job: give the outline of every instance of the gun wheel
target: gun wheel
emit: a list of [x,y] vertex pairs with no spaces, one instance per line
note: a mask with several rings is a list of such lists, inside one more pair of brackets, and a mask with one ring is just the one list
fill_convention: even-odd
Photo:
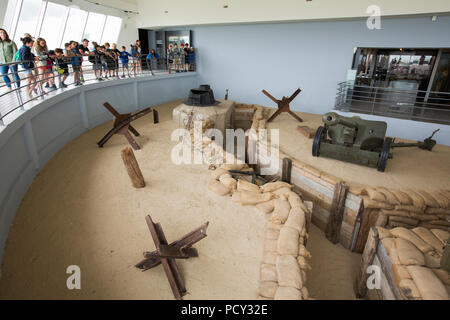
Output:
[[386,137],[383,144],[382,149],[380,154],[378,163],[377,168],[378,171],[383,172],[385,171],[386,165],[389,158],[389,155],[392,143],[393,143],[393,139],[389,137]]
[[317,130],[314,137],[313,141],[312,154],[315,157],[319,157],[320,146],[321,142],[325,140],[327,132],[324,126],[320,126]]

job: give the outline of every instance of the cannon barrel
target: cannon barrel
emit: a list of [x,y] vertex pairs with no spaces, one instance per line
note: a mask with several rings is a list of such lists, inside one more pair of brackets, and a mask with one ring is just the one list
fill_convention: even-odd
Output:
[[345,126],[353,128],[357,128],[358,127],[358,123],[354,119],[347,117],[345,117],[333,112],[331,112],[323,115],[322,120],[323,121],[325,125],[330,126],[341,124]]

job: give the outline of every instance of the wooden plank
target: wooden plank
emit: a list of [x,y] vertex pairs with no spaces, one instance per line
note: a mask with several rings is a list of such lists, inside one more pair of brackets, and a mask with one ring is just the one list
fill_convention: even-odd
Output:
[[362,253],[364,249],[369,232],[371,227],[375,226],[379,213],[379,209],[369,208],[365,208],[361,215],[361,222],[355,246],[354,251],[358,253]]
[[336,185],[332,205],[326,231],[326,236],[328,240],[335,244],[339,241],[340,231],[342,223],[346,196],[348,191],[348,186],[341,182]]
[[308,139],[312,139],[313,138],[315,134],[315,130],[307,126],[298,126],[297,129],[300,133]]
[[369,275],[366,272],[369,265],[371,265],[376,254],[379,240],[377,231],[374,227],[369,231],[367,243],[365,247],[362,255],[362,259],[360,268],[357,275],[354,288],[355,294],[357,298],[362,298],[366,296],[367,292],[367,280]]
[[291,174],[292,164],[292,160],[288,158],[283,158],[282,172],[282,176],[281,180],[284,182],[291,183]]
[[131,180],[132,184],[135,188],[141,188],[145,187],[145,182],[141,171],[134,154],[131,148],[129,147],[125,147],[121,152],[121,156],[126,169],[129,176]]
[[395,282],[393,273],[392,268],[392,263],[386,249],[381,241],[380,240],[377,246],[377,256],[380,262],[381,267],[383,275],[385,276],[389,287],[392,293],[396,300],[403,300],[402,296]]

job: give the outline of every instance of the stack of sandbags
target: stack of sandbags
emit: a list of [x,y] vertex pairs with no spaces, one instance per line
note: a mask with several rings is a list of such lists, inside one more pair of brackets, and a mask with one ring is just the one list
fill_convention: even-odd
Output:
[[223,196],[233,194],[237,189],[239,181],[233,178],[228,170],[248,170],[250,171],[254,169],[249,168],[247,164],[236,164],[223,164],[218,168],[210,173],[208,184],[208,189],[218,195]]
[[[267,299],[286,300],[296,300],[309,299],[308,291],[305,285],[306,281],[306,270],[312,269],[306,260],[311,257],[305,246],[306,240],[308,236],[306,228],[307,212],[305,212],[306,206],[298,195],[291,191],[290,185],[283,182],[265,184],[261,188],[262,194],[272,193],[276,197],[273,202],[271,215],[265,229],[264,251],[263,258],[261,265],[259,291],[260,296]],[[260,205],[260,210],[267,213],[267,211],[262,209]]]
[[434,229],[450,230],[450,190],[429,191],[405,189],[403,190],[391,190],[381,187],[374,188],[366,187],[361,190],[361,194],[363,199],[365,208],[375,208],[380,209],[380,216],[377,225],[389,228],[399,227],[412,228],[419,226]]
[[404,299],[441,299],[448,300],[450,289],[450,278],[448,272],[440,268],[440,260],[442,256],[444,245],[449,236],[449,232],[439,229],[429,229],[422,227],[418,227],[411,229],[399,227],[389,230],[381,227],[377,227],[380,240],[386,249],[392,264],[392,270],[395,282],[400,292]]
[[253,115],[253,119],[252,124],[250,129],[254,132],[252,133],[257,133],[260,131],[258,130],[265,129],[266,127],[266,122],[264,114],[264,108],[260,106],[255,106],[255,111]]

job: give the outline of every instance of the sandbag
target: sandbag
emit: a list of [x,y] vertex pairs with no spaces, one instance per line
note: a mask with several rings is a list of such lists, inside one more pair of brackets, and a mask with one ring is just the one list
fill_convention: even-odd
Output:
[[399,227],[401,228],[395,228],[390,231],[392,235],[393,235],[398,238],[401,238],[407,240],[413,244],[421,251],[425,253],[433,250],[433,248],[425,242],[412,231],[408,229]]
[[301,208],[299,207],[294,207],[290,209],[289,215],[285,223],[285,227],[290,227],[297,230],[300,234],[305,226],[305,214]]
[[221,196],[223,196],[229,194],[231,190],[217,180],[213,179],[211,179],[208,184],[208,189],[213,192]]
[[410,189],[402,190],[409,195],[408,196],[412,199],[413,203],[414,206],[421,209],[422,210],[424,210],[426,206],[425,201],[422,196],[413,190]]
[[288,200],[291,207],[300,207],[305,213],[309,213],[311,211],[302,200],[299,195],[294,192],[291,192],[288,197]]
[[431,229],[430,231],[440,240],[443,245],[445,245],[446,242],[449,238],[449,232],[444,230],[438,229]]
[[427,208],[425,211],[426,214],[430,214],[430,215],[434,214],[445,215],[450,215],[450,209],[440,208]]
[[[261,194],[263,193],[257,193],[244,190],[243,190],[241,191],[240,192],[240,200],[241,204],[246,205],[255,205],[262,202],[266,202],[271,200],[272,199],[272,195],[271,193],[267,193]],[[239,182],[238,185],[239,187]]]
[[309,299],[309,293],[306,287],[304,285],[301,289],[301,292],[303,300],[305,300]]
[[261,187],[262,192],[273,192],[281,188],[287,188],[291,189],[292,187],[292,185],[286,182],[281,181],[277,181],[275,182],[270,182],[263,185]]
[[276,259],[278,255],[276,252],[264,252],[263,257],[262,263],[267,264],[271,264],[275,265],[276,263]]
[[446,270],[442,269],[432,269],[432,270],[435,274],[442,282],[444,284],[448,286],[450,285],[450,275]]
[[226,170],[222,168],[219,168],[215,170],[210,172],[210,175],[209,173],[210,179],[220,180],[219,179],[219,177],[224,174],[228,174],[230,173]]
[[231,198],[233,202],[240,203],[241,203],[241,193],[239,192],[235,192],[233,193]]
[[219,177],[219,181],[224,185],[231,190],[235,190],[237,186],[237,181],[233,178],[232,178],[230,174],[224,174]]
[[243,164],[223,164],[219,167],[226,170],[241,170],[247,167],[247,164],[245,163],[241,163]]
[[256,184],[251,183],[245,180],[239,179],[238,178],[237,185],[237,190],[240,191],[248,191],[256,193],[260,193],[261,192],[259,188]]
[[276,240],[265,239],[264,242],[264,252],[272,252],[276,253],[277,251],[277,249],[278,241]]
[[439,269],[440,267],[440,265],[441,255],[435,252],[429,252],[425,254],[424,253],[425,261],[425,266],[429,268],[435,269]]
[[312,270],[311,266],[308,264],[305,258],[306,257],[300,256],[298,256],[297,259],[297,261],[301,269],[305,271],[308,270]]
[[289,287],[280,287],[282,286],[278,287],[276,292],[275,295],[274,300],[302,300],[302,298],[301,291],[295,288]]
[[412,230],[412,231],[433,248],[438,252],[442,254],[443,252],[443,245],[441,241],[428,229],[421,227],[417,227],[413,229]]
[[267,281],[260,281],[259,286],[259,292],[260,296],[273,299],[275,297],[275,293],[278,287],[277,282]]
[[446,196],[446,195],[439,191],[434,191],[430,193],[433,197],[439,204],[441,208],[445,208],[450,209],[450,198]]
[[278,240],[280,234],[280,230],[273,228],[266,228],[265,233],[265,239],[272,240]]
[[395,204],[394,209],[398,211],[403,211],[419,213],[420,214],[424,212],[423,208],[414,206],[415,205],[396,205]]
[[401,293],[406,299],[413,300],[420,299],[421,297],[420,293],[413,280],[409,279],[402,279],[399,284],[399,288]]
[[399,190],[390,190],[393,195],[394,193],[394,195],[402,205],[412,205],[413,203],[412,199],[406,193]]
[[300,271],[299,266],[296,260],[293,256],[287,255],[278,255],[276,262],[276,269],[278,277],[278,285],[288,287],[293,287],[298,289],[302,288],[303,284]]
[[397,285],[399,284],[401,280],[406,279],[411,279],[411,277],[405,266],[398,264],[392,264],[392,269],[394,277],[394,280]]
[[372,208],[385,209],[389,210],[394,208],[394,205],[390,204],[385,202],[377,201],[371,199],[367,196],[362,196],[361,198],[363,199],[364,207],[365,208]]
[[423,254],[414,244],[409,241],[402,238],[395,238],[395,245],[397,249],[398,257],[402,265],[410,266],[408,265],[425,265],[425,258]]
[[299,234],[298,230],[288,227],[284,226],[280,231],[278,240],[277,249],[278,254],[283,255],[288,255],[297,256],[299,251],[298,246],[299,244],[298,240],[299,238]]
[[419,222],[419,225],[417,225],[431,230],[432,229],[440,229],[444,231],[448,231],[449,228],[446,226],[442,226],[434,224],[432,224],[427,221],[422,221],[424,222]]
[[257,209],[262,212],[266,214],[273,212],[274,208],[274,200],[270,200],[270,201],[259,203],[256,206]]
[[272,192],[274,194],[278,196],[280,196],[282,195],[286,197],[286,200],[292,192],[290,188],[288,188],[282,187],[284,188],[280,188]]
[[418,219],[409,218],[407,217],[395,216],[391,216],[390,218],[389,216],[389,221],[394,222],[400,222],[409,225],[410,227],[414,227],[418,225],[419,221]]
[[376,227],[376,229],[378,233],[378,238],[381,240],[385,238],[393,237],[392,236],[392,235],[389,230],[381,227]]
[[425,267],[417,266],[407,266],[407,269],[410,274],[420,293],[420,294],[424,300],[445,300],[450,299],[446,289],[444,285],[435,274],[432,270]]
[[308,251],[304,245],[305,244],[299,244],[299,255],[304,257],[306,258],[310,258],[312,257],[309,251]]
[[365,190],[365,194],[367,194],[371,200],[383,202],[386,202],[386,198],[383,193],[379,192],[375,189],[370,187],[366,187]]
[[381,240],[381,241],[387,252],[390,258],[392,264],[401,264],[399,259],[397,249],[395,243],[395,239],[393,238],[385,238]]
[[[270,221],[281,224],[284,224],[287,219],[289,215],[290,210],[290,206],[288,200],[285,199],[287,198],[282,197],[274,200],[274,208]],[[264,193],[261,195],[272,194],[270,193]]]
[[380,212],[375,223],[375,226],[379,226],[384,227],[388,222],[388,215],[384,214],[381,212]]
[[260,280],[261,282],[268,281],[277,282],[278,280],[276,269],[275,265],[269,264],[261,264],[260,271]]
[[394,194],[390,192],[391,191],[386,188],[382,187],[377,187],[374,189],[378,192],[383,194],[386,199],[387,202],[394,205],[399,205],[401,204],[399,200],[396,198]]
[[450,222],[446,221],[447,220],[437,219],[439,220],[435,220],[427,221],[427,222],[432,225],[444,226],[445,227],[450,227]]
[[389,210],[384,209],[380,210],[381,213],[388,216],[396,216],[409,217],[410,215],[408,211],[400,210]]
[[423,190],[418,190],[417,193],[419,193],[422,197],[424,200],[427,207],[439,208],[440,207],[438,202],[427,192]]
[[301,276],[304,284],[305,283],[307,282],[307,276],[305,271],[301,269],[300,270]]

